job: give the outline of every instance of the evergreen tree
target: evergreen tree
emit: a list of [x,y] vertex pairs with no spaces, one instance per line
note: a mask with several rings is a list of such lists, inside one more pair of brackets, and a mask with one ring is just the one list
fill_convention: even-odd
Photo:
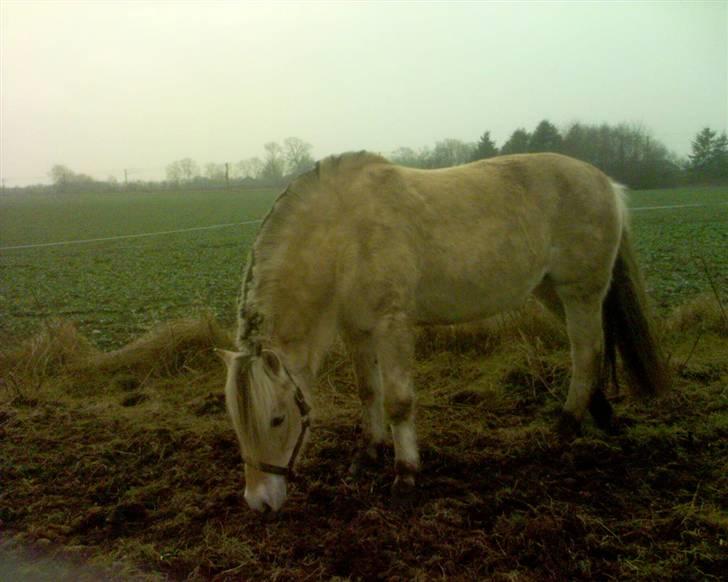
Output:
[[716,154],[716,132],[705,126],[696,136],[692,143],[692,152],[689,156],[689,168],[694,178],[701,179],[709,179],[711,176],[711,167]]
[[486,131],[481,137],[473,154],[471,161],[490,158],[498,155],[499,151],[491,137],[489,131]]
[[711,154],[711,172],[714,178],[720,180],[724,180],[728,179],[728,136],[725,131],[721,135],[715,138]]
[[509,139],[502,147],[500,153],[505,155],[506,154],[527,153],[530,139],[530,134],[524,129],[520,128],[515,130]]
[[543,120],[538,125],[536,129],[530,138],[528,146],[528,151],[533,153],[538,152],[560,152],[562,148],[562,138],[557,128],[547,120]]

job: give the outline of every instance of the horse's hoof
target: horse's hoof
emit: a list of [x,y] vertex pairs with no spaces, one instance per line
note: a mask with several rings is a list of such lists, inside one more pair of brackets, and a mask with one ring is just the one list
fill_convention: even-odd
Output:
[[611,436],[618,436],[622,434],[630,427],[634,426],[637,422],[633,419],[624,417],[613,417],[608,427],[600,427],[605,432]]
[[562,441],[570,441],[579,436],[581,436],[581,423],[572,413],[564,411],[562,412],[557,424],[556,429],[557,434]]
[[353,460],[350,465],[347,472],[349,476],[353,478],[357,478],[361,475],[362,471],[362,466],[356,461],[358,460]]
[[384,446],[380,444],[372,446],[358,452],[350,464],[348,472],[351,477],[356,478],[362,475],[365,471],[374,469],[382,462],[384,455]]
[[615,434],[615,427],[613,409],[610,403],[601,389],[599,389],[593,395],[589,406],[589,410],[593,418],[595,425],[601,430],[608,434]]
[[402,477],[398,476],[392,485],[391,490],[391,499],[393,507],[411,507],[414,500],[415,488],[416,490],[414,477]]
[[349,476],[353,478],[357,478],[361,477],[367,467],[365,463],[362,462],[360,458],[355,458],[351,463],[349,467],[348,472]]

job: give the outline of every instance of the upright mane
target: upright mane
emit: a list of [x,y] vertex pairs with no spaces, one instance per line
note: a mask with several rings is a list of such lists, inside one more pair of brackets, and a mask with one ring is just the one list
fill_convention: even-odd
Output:
[[313,171],[319,179],[327,180],[334,179],[339,176],[348,174],[350,172],[358,170],[369,164],[391,164],[388,160],[381,155],[365,151],[349,152],[338,155],[333,155],[323,159],[317,163]]
[[[391,164],[383,156],[363,151],[327,157],[316,163],[315,167],[292,181],[277,198],[261,225],[246,264],[239,302],[239,325],[237,339],[239,347],[257,347],[268,338],[276,322],[284,324],[284,328],[277,330],[288,339],[302,337],[310,330],[307,319],[320,312],[315,287],[310,284],[309,272],[316,272],[317,278],[324,287],[326,271],[333,268],[333,264],[326,264],[326,257],[312,255],[327,245],[322,243],[339,216],[339,197],[355,177],[370,164]],[[312,238],[316,238],[317,245],[306,245]],[[296,280],[304,281],[308,284],[296,286]]]

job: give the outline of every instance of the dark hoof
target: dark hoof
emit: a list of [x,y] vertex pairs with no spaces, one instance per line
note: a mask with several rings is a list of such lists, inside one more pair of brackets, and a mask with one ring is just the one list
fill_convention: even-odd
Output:
[[384,445],[370,446],[363,450],[357,452],[349,468],[349,475],[355,478],[361,476],[364,472],[372,470],[380,466],[384,458]]
[[414,477],[399,477],[398,475],[392,485],[391,490],[391,501],[393,506],[398,508],[402,507],[409,508],[413,506],[416,487]]
[[571,412],[562,412],[556,427],[557,434],[562,441],[570,441],[577,437],[581,436],[581,423]]
[[596,426],[607,434],[616,434],[617,428],[614,419],[613,410],[611,405],[604,394],[603,390],[597,390],[592,397],[589,406],[589,410],[594,420]]
[[617,436],[623,434],[627,429],[633,426],[637,423],[634,419],[622,417],[614,417],[611,419],[611,423],[608,429],[602,429],[610,435]]

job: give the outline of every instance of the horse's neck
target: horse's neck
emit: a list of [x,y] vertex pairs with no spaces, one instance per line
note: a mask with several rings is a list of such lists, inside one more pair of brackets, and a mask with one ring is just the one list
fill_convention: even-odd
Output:
[[253,337],[257,335],[265,342],[286,352],[296,369],[307,369],[313,376],[318,371],[324,356],[336,335],[336,315],[334,311],[336,247],[325,232],[326,225],[303,215],[298,221],[271,226],[260,235],[244,279],[242,303],[240,313],[240,336]]
[[293,341],[279,343],[279,347],[288,363],[291,370],[301,374],[309,384],[313,381],[318,373],[324,358],[332,343],[336,332],[325,318],[321,318],[310,327],[305,335]]
[[288,310],[284,317],[267,319],[258,311],[242,308],[240,314],[237,343],[240,347],[254,352],[261,348],[270,347],[280,352],[289,370],[309,380],[315,378],[325,355],[336,336],[334,320],[328,313],[323,313],[313,320],[303,317],[294,310]]

